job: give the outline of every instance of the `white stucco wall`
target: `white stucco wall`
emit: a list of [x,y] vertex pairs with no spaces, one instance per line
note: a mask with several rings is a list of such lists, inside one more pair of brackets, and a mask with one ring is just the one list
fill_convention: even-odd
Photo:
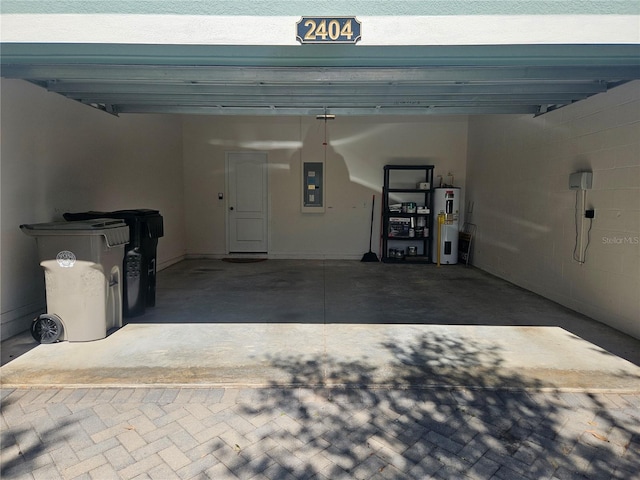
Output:
[[[467,198],[475,203],[471,220],[479,226],[474,252],[474,264],[479,267],[640,339],[640,82],[636,81],[540,117],[514,116],[471,117],[469,128],[468,183]],[[587,192],[587,208],[596,209],[585,264],[573,260],[576,234],[575,217],[575,192],[568,187],[569,174],[581,170],[593,171],[593,188]]]
[[347,258],[360,259],[369,246],[369,226],[372,195],[376,193],[376,206],[373,247],[378,252],[380,226],[379,222],[384,164],[432,164],[436,166],[435,175],[454,173],[457,185],[465,185],[467,120],[466,116],[417,118],[397,117],[339,117],[327,123],[328,142],[325,172],[326,211],[322,214],[306,214],[301,212],[301,162],[324,160],[324,122],[311,117],[211,117],[189,116],[184,121],[185,206],[188,254],[196,256],[215,256],[227,253],[225,227],[226,203],[217,199],[217,193],[225,191],[225,152],[251,150],[267,152],[269,163],[269,255],[273,258]]
[[640,38],[638,26],[638,5],[634,0],[594,1],[569,0],[561,1],[536,0],[483,1],[411,0],[353,0],[342,2],[327,0],[265,0],[201,1],[165,0],[161,2],[121,1],[115,2],[42,0],[26,2],[22,0],[4,0],[0,6],[3,42],[62,42],[237,45],[296,45],[295,24],[302,16],[311,17],[357,16],[362,23],[362,45],[472,45],[584,43],[636,43]]
[[[147,44],[212,45],[298,45],[296,38],[296,24],[303,15],[309,15],[304,12],[288,16],[244,16],[84,14],[5,14],[2,19],[2,40],[7,42],[120,43]],[[510,15],[376,16],[359,14],[358,18],[362,24],[362,46],[383,45],[489,45],[633,43],[640,41],[637,15],[543,15]]]
[[110,210],[133,208],[151,208],[160,210],[165,222],[165,237],[159,240],[158,261],[161,267],[183,257],[185,249],[183,214],[182,149],[181,125],[178,117],[156,116],[125,116],[118,118],[68,100],[25,82],[3,79],[1,86],[2,111],[1,176],[1,336],[5,338],[26,328],[31,314],[44,306],[43,272],[38,263],[35,240],[22,234],[19,224],[47,222],[62,219],[62,213],[69,211]]

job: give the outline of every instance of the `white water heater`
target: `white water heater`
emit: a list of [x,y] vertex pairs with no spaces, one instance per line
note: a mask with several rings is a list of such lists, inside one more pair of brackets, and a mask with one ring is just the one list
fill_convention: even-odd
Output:
[[[456,264],[458,260],[459,211],[461,189],[457,187],[442,187],[434,189],[432,199],[433,224],[432,253],[432,259],[434,263],[438,263],[438,253],[440,257],[440,264]],[[442,223],[439,223],[439,215]]]

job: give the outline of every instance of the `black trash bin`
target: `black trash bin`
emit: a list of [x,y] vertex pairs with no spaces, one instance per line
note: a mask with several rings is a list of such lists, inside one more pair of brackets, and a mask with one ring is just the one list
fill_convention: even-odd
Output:
[[100,218],[114,218],[124,220],[130,229],[130,242],[126,245],[123,264],[124,279],[123,284],[123,316],[128,318],[144,314],[146,307],[154,307],[156,299],[156,263],[158,238],[163,237],[163,218],[157,210],[145,209],[133,209],[108,212],[98,212],[94,211],[75,213],[65,213],[64,218],[68,221],[79,221]]

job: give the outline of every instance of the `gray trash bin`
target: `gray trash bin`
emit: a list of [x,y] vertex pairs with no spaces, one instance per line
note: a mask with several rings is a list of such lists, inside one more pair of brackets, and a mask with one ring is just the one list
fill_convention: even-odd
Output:
[[35,338],[43,343],[50,343],[60,340],[67,340],[72,342],[89,341],[105,338],[108,330],[122,326],[122,265],[125,245],[129,240],[129,228],[123,220],[111,219],[96,219],[82,222],[58,222],[24,225],[19,226],[23,232],[36,238],[40,262],[45,274],[47,313],[34,320],[31,331]]

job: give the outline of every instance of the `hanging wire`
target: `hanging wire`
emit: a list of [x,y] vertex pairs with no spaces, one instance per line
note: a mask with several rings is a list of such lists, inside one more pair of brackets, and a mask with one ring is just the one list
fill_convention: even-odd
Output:
[[583,197],[581,207],[581,211],[584,212],[586,204],[586,190],[576,190],[574,219],[575,223],[575,244],[573,254],[573,259],[580,264],[585,264],[587,251],[589,247],[591,232],[593,224],[593,218],[589,218],[590,222],[587,234],[587,241],[583,251],[581,248],[576,258],[576,253],[578,249],[579,234],[583,234],[582,228],[579,233],[578,221],[580,217],[578,206],[578,196],[582,191]]
[[575,225],[575,241],[573,253],[573,260],[579,263],[582,263],[580,257],[576,257],[576,253],[578,249],[578,241],[579,237],[578,226],[578,200],[579,190],[576,190],[575,201],[574,221]]
[[328,117],[327,116],[327,111],[325,106],[324,111],[324,140],[323,144],[325,148],[325,161],[326,159],[326,155],[327,137],[327,121]]
[[326,107],[325,106],[324,113],[324,140],[323,144],[324,150],[324,161],[325,167],[324,167],[326,170],[327,156],[327,144],[328,146],[327,137],[327,120],[328,120]]
[[583,262],[581,263],[586,263],[587,253],[588,248],[589,248],[591,232],[593,224],[593,218],[589,218],[590,222],[589,228],[587,234],[587,242],[584,251],[583,258]]

